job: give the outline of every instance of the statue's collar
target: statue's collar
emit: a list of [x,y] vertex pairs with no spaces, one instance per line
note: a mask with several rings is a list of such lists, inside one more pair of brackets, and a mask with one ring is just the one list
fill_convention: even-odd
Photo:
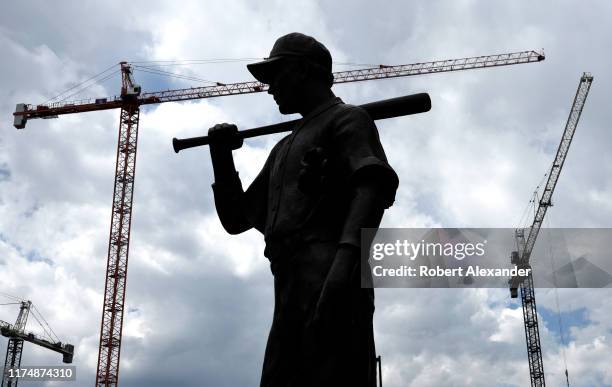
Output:
[[316,116],[320,114],[333,106],[344,102],[338,97],[333,97],[320,105],[314,109],[309,113],[305,116],[304,116],[300,122],[300,126],[302,126],[307,122]]

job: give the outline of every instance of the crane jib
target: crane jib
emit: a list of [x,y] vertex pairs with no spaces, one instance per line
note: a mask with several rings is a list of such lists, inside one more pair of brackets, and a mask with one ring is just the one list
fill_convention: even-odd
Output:
[[[133,100],[126,100],[125,95],[119,96],[35,105],[27,104],[18,104],[14,114],[14,126],[19,129],[24,128],[28,119],[47,118],[55,118],[60,115],[121,108],[127,103],[131,104],[142,105],[210,98],[267,91],[268,85],[254,81],[224,84],[220,83],[213,86],[198,87],[143,93]],[[400,65],[381,65],[375,67],[337,72],[333,72],[335,84],[381,79],[485,68],[539,62],[545,59],[544,53],[535,51],[522,51],[510,53],[434,61]],[[130,66],[123,61],[121,66]]]

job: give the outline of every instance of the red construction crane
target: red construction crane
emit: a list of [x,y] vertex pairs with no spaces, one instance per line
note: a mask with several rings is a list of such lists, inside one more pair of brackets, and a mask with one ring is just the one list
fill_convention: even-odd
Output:
[[[120,96],[71,102],[62,102],[37,105],[17,104],[14,114],[14,126],[18,129],[23,129],[29,119],[42,118],[56,118],[58,115],[121,108],[111,223],[99,350],[98,366],[96,376],[96,386],[117,386],[118,380],[122,325],[124,308],[134,182],[140,106],[152,104],[262,92],[268,90],[268,85],[257,82],[245,82],[193,88],[141,93],[141,88],[133,82],[132,67],[128,62],[121,62],[122,87]],[[390,66],[382,65],[376,67],[338,72],[334,72],[334,83],[342,83],[484,68],[538,62],[545,59],[544,54],[536,51],[523,51],[503,54]]]
[[[511,263],[522,269],[530,269],[530,258],[547,210],[552,204],[551,199],[563,166],[589,91],[593,80],[591,74],[583,73],[580,80],[569,116],[554,160],[548,175],[548,180],[538,204],[538,208],[532,223],[528,230],[528,237],[525,241],[525,229],[519,228],[515,232],[518,250],[511,253]],[[545,387],[545,380],[535,297],[534,285],[531,270],[526,278],[516,276],[509,280],[509,285],[512,299],[518,297],[518,288],[520,287],[529,365],[531,385],[533,387]]]
[[[56,337],[52,337],[50,327],[48,331],[43,327],[49,339],[42,338],[31,332],[25,332],[27,320],[32,308],[32,302],[20,300],[14,304],[20,304],[20,311],[15,324],[11,324],[7,322],[0,320],[0,334],[5,337],[9,338],[3,371],[1,387],[17,387],[19,379],[10,375],[9,370],[20,369],[24,340],[62,354],[64,363],[72,363],[74,350],[74,346],[70,344],[63,344]],[[39,322],[42,327],[42,322]],[[39,319],[34,315],[37,320]]]

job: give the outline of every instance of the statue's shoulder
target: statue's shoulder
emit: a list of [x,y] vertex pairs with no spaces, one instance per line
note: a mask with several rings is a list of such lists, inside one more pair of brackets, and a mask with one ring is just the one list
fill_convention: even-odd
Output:
[[288,142],[290,137],[291,137],[292,133],[289,133],[279,140],[274,146],[271,151],[271,153],[274,153],[278,151],[282,146]]
[[278,146],[287,142],[293,133],[294,132],[290,132],[284,136],[277,142],[276,146]]
[[336,123],[359,122],[373,122],[373,121],[367,111],[361,107],[356,105],[344,103],[341,103],[336,105],[332,108],[330,113],[334,116]]

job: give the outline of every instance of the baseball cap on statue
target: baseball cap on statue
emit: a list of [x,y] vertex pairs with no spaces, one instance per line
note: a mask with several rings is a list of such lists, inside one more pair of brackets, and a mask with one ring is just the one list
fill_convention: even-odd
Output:
[[270,84],[271,76],[278,71],[278,66],[283,58],[288,57],[302,57],[320,66],[331,73],[332,67],[332,61],[331,54],[325,46],[312,37],[299,33],[295,32],[283,36],[277,39],[268,57],[263,61],[247,65],[248,69],[257,80],[263,83]]

